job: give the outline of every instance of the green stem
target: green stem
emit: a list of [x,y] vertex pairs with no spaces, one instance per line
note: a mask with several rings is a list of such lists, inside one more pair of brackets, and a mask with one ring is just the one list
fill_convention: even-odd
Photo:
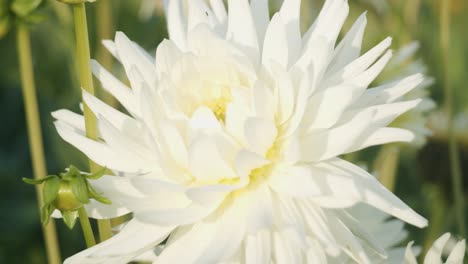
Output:
[[[115,7],[111,4],[111,0],[99,0],[96,4],[96,13],[97,25],[96,23],[97,38],[98,42],[96,46],[96,58],[104,67],[108,69],[112,69],[113,63],[113,58],[111,54],[106,50],[104,46],[101,42],[104,39],[111,39],[113,32],[113,20],[112,11]],[[98,95],[108,104],[113,107],[118,107],[117,101],[115,98],[101,88],[98,92]]]
[[84,207],[81,207],[78,211],[80,222],[85,240],[86,244],[88,248],[93,246],[97,244],[96,243],[91,225],[88,216]]
[[397,172],[399,164],[399,154],[400,152],[398,146],[390,144],[382,147],[377,157],[374,168],[378,174],[379,180],[388,190],[394,192],[397,175]]
[[459,235],[465,237],[466,233],[464,208],[465,209],[464,201],[462,177],[458,147],[455,133],[454,120],[454,92],[449,80],[450,67],[451,63],[449,61],[450,27],[450,0],[442,0],[442,6],[440,22],[441,38],[441,46],[443,67],[445,100],[445,105],[449,121],[447,131],[449,142],[449,151],[452,181],[452,185],[456,211],[456,219]]
[[[17,27],[17,40],[19,60],[25,110],[28,130],[28,136],[30,145],[30,149],[33,168],[35,178],[38,179],[45,177],[47,175],[40,121],[34,77],[31,52],[29,31],[25,24],[19,23]],[[46,250],[49,263],[56,264],[61,263],[61,259],[56,230],[54,221],[51,219],[47,225],[42,227],[44,235]],[[39,208],[42,208],[42,185],[35,185],[38,199]]]
[[[73,4],[73,8],[75,23],[75,28],[77,48],[77,56],[79,68],[79,74],[81,87],[92,95],[95,93],[93,83],[90,62],[90,53],[88,33],[87,20],[85,5],[84,3]],[[96,124],[96,118],[84,101],[83,102],[86,133],[87,137],[96,140],[98,137],[98,132]],[[110,221],[104,219],[102,220],[98,220],[98,225],[101,241],[105,240],[111,237]],[[90,169],[91,172],[98,172],[102,167],[90,160],[89,159]]]

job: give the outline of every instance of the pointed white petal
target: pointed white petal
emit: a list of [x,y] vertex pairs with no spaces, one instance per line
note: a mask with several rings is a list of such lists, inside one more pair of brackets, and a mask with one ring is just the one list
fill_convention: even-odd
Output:
[[184,19],[181,0],[168,0],[167,14],[166,15],[167,19],[168,31],[170,39],[184,52],[187,48],[187,38],[186,40],[187,33],[186,22]]
[[93,74],[100,80],[102,85],[104,89],[110,93],[131,113],[138,116],[140,112],[136,104],[136,101],[134,96],[132,90],[117,79],[100,65],[97,61],[92,60],[91,63]]
[[171,226],[162,227],[154,225],[145,224],[133,219],[126,225],[122,231],[110,239],[103,242],[97,245],[87,249],[65,260],[64,264],[123,264],[127,263],[144,252],[154,247],[165,239],[172,230]]

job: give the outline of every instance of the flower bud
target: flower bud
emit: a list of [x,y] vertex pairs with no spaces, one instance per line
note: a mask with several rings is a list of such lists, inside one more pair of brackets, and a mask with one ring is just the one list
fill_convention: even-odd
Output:
[[87,180],[98,179],[104,175],[106,169],[102,169],[101,171],[91,174],[83,173],[74,166],[70,166],[67,171],[58,175],[51,175],[41,179],[36,180],[23,178],[23,181],[29,184],[40,184],[44,183],[43,192],[43,205],[41,209],[41,220],[45,226],[48,222],[50,217],[56,209],[60,211],[63,217],[65,223],[71,230],[75,224],[79,209],[90,202],[90,198],[105,204],[109,204],[112,202],[104,197],[96,191]]

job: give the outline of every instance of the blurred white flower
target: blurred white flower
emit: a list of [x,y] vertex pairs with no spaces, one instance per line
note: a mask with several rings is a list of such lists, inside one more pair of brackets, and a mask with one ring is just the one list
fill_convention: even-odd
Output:
[[[416,139],[412,143],[413,146],[420,147],[425,144],[426,138],[432,134],[431,130],[427,126],[429,113],[437,106],[430,96],[428,89],[434,82],[433,78],[425,77],[424,81],[420,83],[417,87],[403,97],[402,100],[409,100],[419,98],[423,99],[419,105],[414,109],[398,117],[391,125],[397,127],[405,128],[411,131],[416,135]],[[399,79],[405,76],[417,73],[427,74],[427,67],[421,59],[417,60],[413,58],[419,47],[419,42],[412,42],[399,50],[394,57],[383,72],[382,75],[385,79]]]
[[147,20],[151,18],[154,14],[163,14],[163,0],[142,0],[141,2],[139,14],[139,18],[143,20]]
[[[466,253],[466,243],[464,239],[456,243],[445,256],[447,256],[445,263],[442,259],[443,253],[450,239],[450,234],[446,233],[438,239],[436,240],[427,253],[424,259],[424,264],[444,264],[442,263],[451,264],[463,264],[464,257]],[[408,244],[405,255],[404,264],[417,264],[417,261],[411,249],[413,243],[412,242]]]
[[131,85],[131,89],[119,81],[97,63],[93,62],[94,73],[108,91],[114,95],[130,114],[118,112],[84,91],[84,100],[97,116],[101,140],[95,141],[85,138],[83,117],[66,110],[55,112],[56,128],[63,139],[76,147],[97,163],[111,169],[118,176],[107,176],[93,182],[94,187],[113,201],[113,206],[91,210],[90,216],[109,218],[133,211],[134,218],[115,237],[69,258],[66,263],[125,263],[158,246],[157,263],[325,263],[327,256],[346,254],[358,263],[371,263],[367,251],[386,255],[374,236],[344,209],[359,203],[365,203],[419,227],[427,226],[427,220],[417,214],[384,187],[371,174],[337,156],[383,143],[414,140],[414,134],[404,129],[385,127],[398,116],[418,105],[422,100],[396,101],[423,81],[422,74],[416,74],[383,86],[367,89],[391,58],[390,39],[386,39],[360,57],[366,18],[363,14],[339,44],[335,45],[341,28],[348,14],[349,8],[346,0],[328,0],[313,26],[302,37],[299,28],[300,0],[285,0],[279,12],[270,19],[267,0],[229,0],[228,14],[222,0],[211,0],[209,5],[200,0],[190,0],[186,16],[180,0],[171,0],[166,8],[170,38],[159,45],[155,59],[121,33],[117,34],[114,42],[106,41],[106,46],[123,65]]

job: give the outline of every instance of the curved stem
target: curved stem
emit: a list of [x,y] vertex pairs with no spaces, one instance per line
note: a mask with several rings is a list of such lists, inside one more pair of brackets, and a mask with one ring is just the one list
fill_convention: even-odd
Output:
[[78,211],[80,222],[85,240],[86,244],[88,248],[93,246],[97,244],[96,243],[91,225],[88,216],[84,207],[81,207]]
[[[40,121],[35,84],[34,83],[34,74],[33,70],[29,31],[24,24],[19,23],[17,27],[17,40],[19,60],[21,79],[22,83],[24,104],[28,130],[28,135],[34,176],[37,180],[47,175]],[[51,218],[47,225],[42,227],[44,235],[46,250],[49,263],[56,264],[61,263],[61,259],[56,230],[54,221]],[[42,185],[35,185],[38,199],[39,208],[42,208]]]
[[462,175],[458,147],[455,133],[454,120],[454,92],[449,80],[450,67],[449,56],[450,32],[450,0],[442,0],[442,6],[440,22],[441,38],[440,37],[441,45],[444,81],[445,105],[449,121],[447,131],[449,142],[449,151],[451,171],[452,181],[452,186],[456,211],[456,219],[459,235],[464,237],[466,233],[465,224],[465,216],[464,211],[465,207],[464,202]]
[[[73,5],[73,9],[75,22],[75,28],[77,48],[77,56],[79,68],[80,83],[82,88],[92,95],[95,93],[92,76],[90,62],[90,53],[88,31],[86,11],[84,2],[83,3]],[[84,101],[83,102],[86,133],[88,138],[95,139],[99,138],[96,124],[96,118]],[[111,229],[110,220],[103,219],[98,221],[98,227],[101,241],[105,240],[111,237]],[[89,160],[91,172],[98,172],[102,167],[90,160]]]

